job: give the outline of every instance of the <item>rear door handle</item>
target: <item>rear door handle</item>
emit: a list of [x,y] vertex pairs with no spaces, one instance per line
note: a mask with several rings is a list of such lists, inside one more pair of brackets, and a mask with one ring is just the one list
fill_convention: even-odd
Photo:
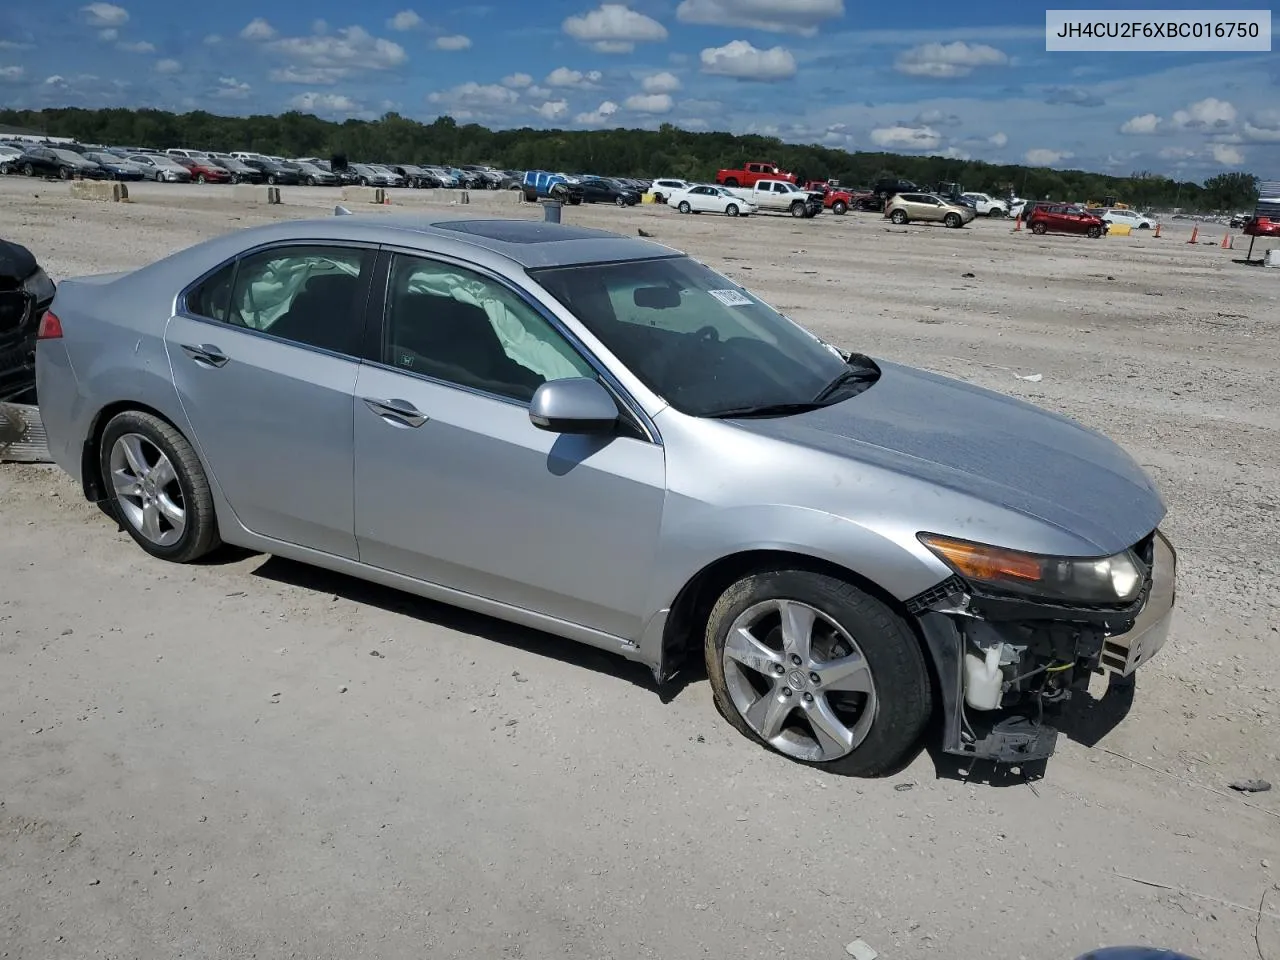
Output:
[[215,367],[222,367],[230,359],[215,346],[210,344],[203,344],[197,345],[183,344],[181,349],[196,362]]
[[396,398],[385,400],[366,397],[362,400],[372,411],[385,419],[410,427],[421,427],[429,418],[423,414],[411,403],[405,400]]

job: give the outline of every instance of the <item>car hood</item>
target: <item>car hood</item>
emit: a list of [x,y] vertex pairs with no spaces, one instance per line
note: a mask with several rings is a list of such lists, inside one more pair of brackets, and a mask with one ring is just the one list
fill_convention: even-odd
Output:
[[1017,399],[967,383],[898,364],[877,360],[882,372],[879,382],[848,400],[795,416],[735,420],[735,425],[754,433],[856,460],[933,483],[1041,520],[1093,545],[1101,556],[1129,547],[1157,526],[1167,510],[1151,478],[1119,445],[1074,421]]

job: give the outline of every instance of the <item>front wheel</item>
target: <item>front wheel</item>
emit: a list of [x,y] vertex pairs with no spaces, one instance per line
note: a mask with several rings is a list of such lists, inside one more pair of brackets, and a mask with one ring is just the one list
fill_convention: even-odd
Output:
[[112,418],[104,429],[99,446],[99,464],[112,511],[119,523],[148,554],[171,562],[188,563],[210,552],[220,543],[210,487],[202,467],[191,445],[174,427],[154,415],[129,410]]
[[196,179],[198,184],[205,184],[208,182],[206,176],[203,174],[199,174]]
[[798,218],[804,218],[807,214],[807,209],[805,204],[801,201],[795,201],[790,207],[790,212],[793,217]]
[[853,776],[877,776],[900,766],[917,743],[931,714],[932,686],[922,649],[907,623],[883,602],[841,579],[806,571],[785,569],[752,574],[729,587],[719,599],[709,617],[703,646],[716,708],[744,735],[794,760]]
[[959,214],[951,213],[946,215],[943,222],[946,227],[954,229],[960,228],[962,225],[962,220]]
[[69,180],[73,178],[73,171],[68,167],[63,167],[59,169],[59,177],[64,180]]
[[1102,227],[1097,226],[1091,226],[1087,232],[1087,236],[1092,239],[1096,239],[1101,237],[1103,233]]
[[35,173],[33,165],[29,163],[25,163],[20,169],[21,174],[28,177],[33,177]]
[[317,179],[313,176],[309,176],[306,181],[307,185],[313,187],[318,185]]
[[1041,237],[1047,233],[1047,226],[1043,223],[1036,223],[1032,225],[1032,232]]
[[904,210],[894,210],[890,217],[891,222],[897,225],[905,225],[908,221],[908,216]]
[[691,213],[691,205],[686,201],[681,201],[677,208],[679,213],[683,214],[687,214]]
[[740,213],[739,207],[735,204],[728,204],[725,209],[725,214],[729,217],[738,217]]
[[831,210],[836,215],[844,216],[848,210],[847,204],[843,201],[836,201],[832,206]]

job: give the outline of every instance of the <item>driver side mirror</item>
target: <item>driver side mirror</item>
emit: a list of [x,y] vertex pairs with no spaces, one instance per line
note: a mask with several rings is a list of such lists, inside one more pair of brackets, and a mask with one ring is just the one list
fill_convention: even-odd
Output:
[[586,378],[567,378],[543,383],[534,393],[529,408],[529,420],[540,429],[563,434],[588,434],[597,435],[613,433],[618,424],[619,412],[615,400],[605,387],[595,380]]

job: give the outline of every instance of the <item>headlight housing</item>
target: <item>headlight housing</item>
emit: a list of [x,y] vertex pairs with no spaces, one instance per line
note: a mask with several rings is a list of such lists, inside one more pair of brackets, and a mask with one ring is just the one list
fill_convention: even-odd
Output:
[[1128,549],[1104,558],[1057,557],[1034,554],[927,533],[920,533],[919,540],[963,579],[998,591],[1042,600],[1081,604],[1127,605],[1137,600],[1144,589],[1147,571],[1144,564]]

